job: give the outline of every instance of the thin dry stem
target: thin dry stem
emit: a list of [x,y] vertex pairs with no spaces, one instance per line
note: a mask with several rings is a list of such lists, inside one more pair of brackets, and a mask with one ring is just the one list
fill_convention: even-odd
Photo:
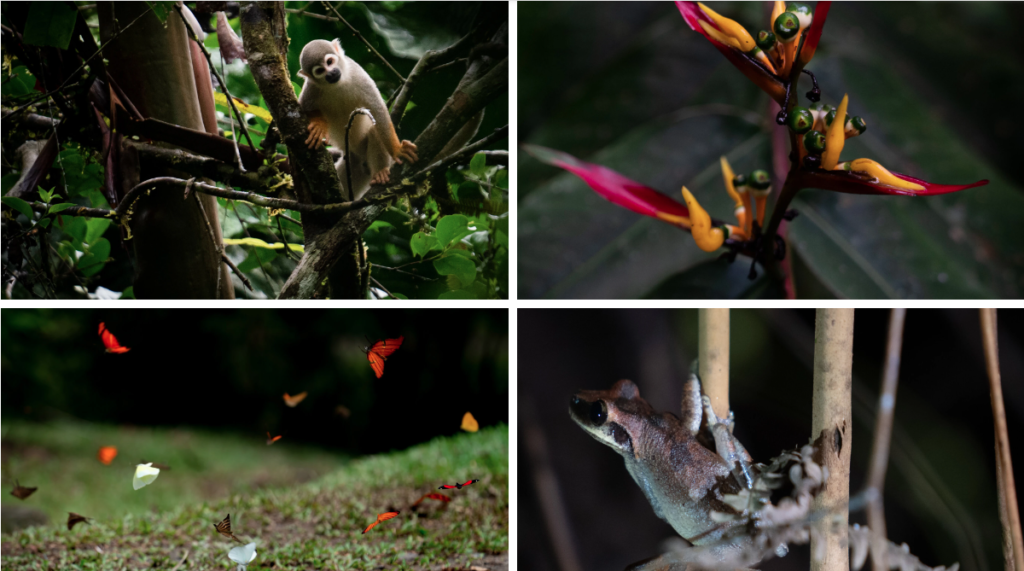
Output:
[[998,355],[996,310],[981,308],[980,315],[983,343],[990,388],[995,430],[995,442],[997,465],[997,481],[999,493],[1000,517],[1003,530],[1003,545],[1006,571],[1024,571],[1024,548],[1022,548],[1022,534],[1011,459],[1005,412],[1002,394]]
[[894,307],[891,311],[888,335],[886,359],[880,394],[869,470],[868,489],[872,491],[871,501],[867,505],[868,526],[871,532],[871,544],[872,564],[874,571],[885,571],[889,570],[885,540],[887,536],[884,513],[883,492],[892,433],[898,376],[901,358],[901,348],[906,309]]
[[828,469],[829,479],[822,492],[813,499],[812,511],[831,512],[844,524],[835,529],[830,529],[822,523],[818,524],[820,533],[812,534],[811,553],[824,553],[822,558],[811,557],[811,571],[845,571],[849,570],[848,529],[845,524],[848,519],[850,465],[852,438],[852,366],[854,310],[847,308],[817,309],[816,315],[812,410],[812,434],[820,448],[821,464]]
[[729,413],[729,359],[730,337],[730,313],[728,308],[705,308],[698,310],[698,320],[699,342],[698,346],[699,374],[704,393],[710,398],[713,410],[719,418],[727,418]]

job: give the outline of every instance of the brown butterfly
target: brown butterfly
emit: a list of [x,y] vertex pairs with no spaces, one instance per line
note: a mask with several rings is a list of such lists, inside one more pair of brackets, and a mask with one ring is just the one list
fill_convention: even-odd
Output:
[[291,396],[287,393],[283,394],[283,398],[286,405],[293,408],[303,401],[307,395],[305,391],[301,393],[293,396]]
[[15,488],[11,491],[11,495],[15,496],[17,498],[23,500],[28,497],[38,489],[37,487],[24,487],[20,486],[20,483],[16,480]]
[[426,499],[431,499],[440,501],[446,504],[452,500],[449,496],[439,493],[429,493],[424,495],[414,503],[411,506],[413,510]]
[[90,523],[88,518],[75,513],[69,512],[67,524],[68,530],[70,530],[78,523],[84,522],[85,523]]
[[217,532],[226,537],[228,537],[237,541],[240,543],[244,543],[233,534],[231,530],[230,514],[228,514],[222,521],[214,525]]
[[368,526],[362,533],[363,534],[367,533],[371,529],[377,525],[382,522],[393,518],[400,514],[397,510],[393,512],[389,512],[383,513],[378,515],[376,521]]

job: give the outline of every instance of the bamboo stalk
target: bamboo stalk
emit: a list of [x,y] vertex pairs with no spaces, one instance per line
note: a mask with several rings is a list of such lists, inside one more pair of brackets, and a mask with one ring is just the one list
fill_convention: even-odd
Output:
[[[699,374],[704,393],[709,397],[715,414],[720,418],[727,418],[729,413],[729,359],[730,337],[730,316],[728,308],[707,308],[698,310],[698,346]],[[684,401],[683,406],[688,406]]]
[[1003,530],[1003,547],[1006,571],[1024,571],[1024,548],[1022,548],[1022,534],[1013,474],[1004,406],[1001,387],[1001,377],[998,356],[996,309],[981,308],[980,315],[983,343],[989,382],[994,421],[998,494],[1001,521]]
[[[812,415],[812,433],[819,448],[820,462],[828,471],[828,481],[821,493],[814,500],[811,507],[814,512],[827,512],[831,515],[817,524],[817,532],[812,534],[811,553],[822,557],[811,556],[811,571],[847,571],[849,567],[848,540],[848,516],[850,461],[852,441],[852,362],[854,310],[847,308],[817,309],[816,315]],[[829,529],[832,521],[840,522],[836,529]]]
[[868,487],[872,495],[867,507],[868,526],[871,533],[871,543],[872,565],[874,571],[888,571],[887,550],[885,541],[887,536],[884,513],[883,492],[892,434],[896,395],[901,357],[901,347],[906,309],[894,308],[891,312],[888,335],[886,358],[880,394],[869,470]]

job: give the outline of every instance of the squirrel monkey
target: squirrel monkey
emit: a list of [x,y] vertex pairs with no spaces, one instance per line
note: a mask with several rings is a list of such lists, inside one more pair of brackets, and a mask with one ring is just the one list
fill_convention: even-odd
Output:
[[347,187],[346,170],[351,162],[353,190],[345,188],[352,200],[358,199],[373,184],[389,182],[389,171],[394,162],[402,164],[403,159],[417,162],[416,145],[407,140],[399,140],[382,97],[375,83],[359,64],[345,55],[339,40],[315,40],[308,43],[300,53],[300,75],[305,81],[298,101],[310,118],[309,133],[306,143],[311,148],[316,148],[326,139],[339,150],[345,151],[345,134],[351,113],[357,108],[365,108],[373,115],[373,121],[364,115],[357,115],[353,121],[349,136],[349,149],[352,157],[344,156],[335,164],[343,187]]

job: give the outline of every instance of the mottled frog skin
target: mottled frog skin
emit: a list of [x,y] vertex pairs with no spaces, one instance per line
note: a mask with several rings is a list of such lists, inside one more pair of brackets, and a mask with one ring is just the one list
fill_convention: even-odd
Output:
[[[702,399],[699,379],[693,374],[684,386],[684,407],[682,419],[669,412],[658,413],[642,398],[636,385],[628,380],[620,380],[609,390],[581,390],[572,397],[569,410],[573,420],[592,436],[615,450],[624,458],[627,470],[643,491],[657,515],[668,523],[685,539],[695,545],[718,544],[723,549],[734,549],[740,546],[729,537],[743,535],[735,522],[719,524],[712,519],[711,512],[737,513],[734,509],[722,501],[723,494],[735,494],[741,490],[740,479],[733,476],[734,465],[698,441],[698,435],[705,442],[721,441],[725,433],[730,440],[732,432],[720,430],[731,422],[715,418],[706,398]],[[738,454],[745,456],[744,470],[749,464],[749,456],[733,438],[726,456],[735,459]]]

